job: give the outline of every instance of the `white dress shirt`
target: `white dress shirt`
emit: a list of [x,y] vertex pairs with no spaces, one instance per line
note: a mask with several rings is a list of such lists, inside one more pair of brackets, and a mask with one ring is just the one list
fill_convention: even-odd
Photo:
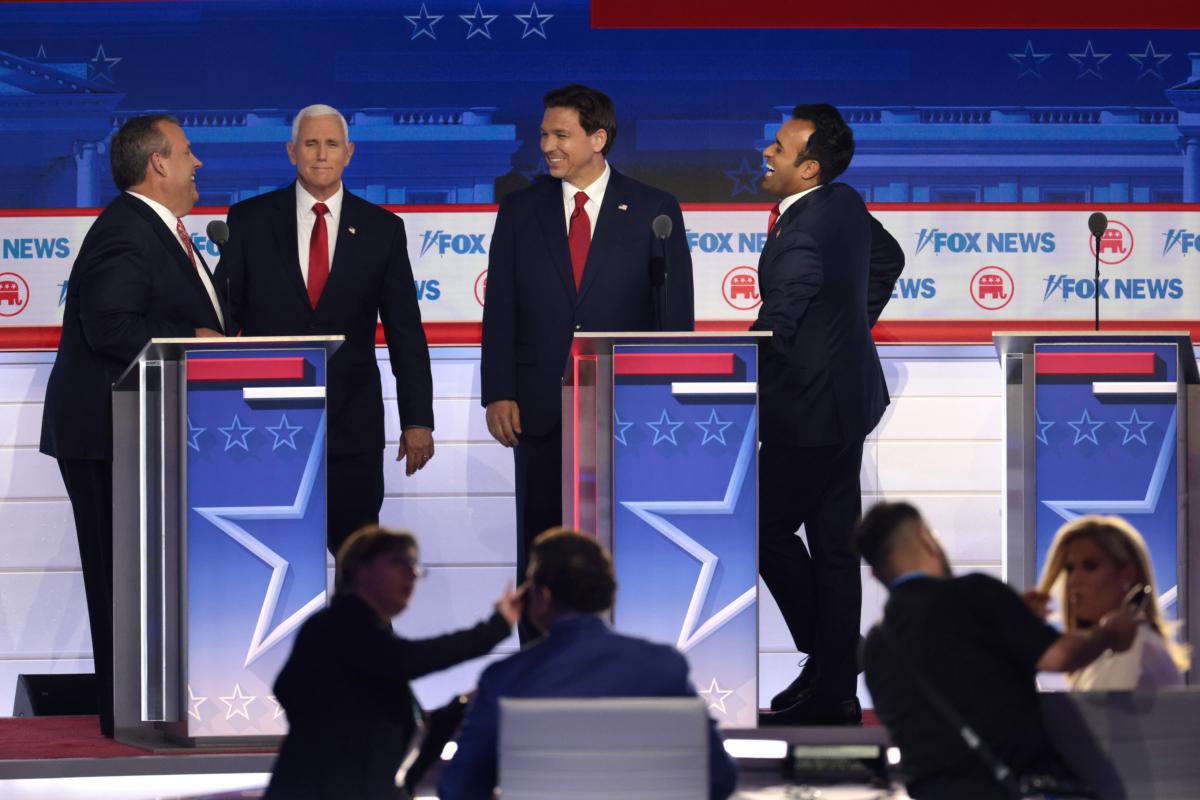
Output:
[[[145,203],[156,213],[167,227],[173,238],[190,261],[191,257],[186,246],[178,236],[177,227],[179,220],[167,207],[150,198],[131,191],[127,193]],[[223,329],[225,324],[222,311],[209,272],[204,263],[197,253],[195,260],[196,270],[207,293]]]
[[590,234],[594,234],[595,227],[611,172],[609,166],[606,161],[604,169],[601,175],[586,188],[580,188],[564,180],[562,184],[565,218],[565,222],[568,232],[570,228],[570,218],[575,209],[575,194],[583,190],[588,196],[588,201],[583,205],[590,222]]
[[818,185],[811,188],[788,196],[779,201],[779,209],[780,217],[797,201],[806,195],[822,187]]
[[336,192],[325,201],[318,201],[307,192],[297,180],[296,187],[297,240],[299,261],[302,275],[306,288],[308,284],[310,250],[312,233],[315,224],[316,216],[312,209],[315,203],[324,202],[328,210],[325,215],[328,244],[328,263],[331,274],[338,232],[341,208],[344,195],[344,185],[340,185]]

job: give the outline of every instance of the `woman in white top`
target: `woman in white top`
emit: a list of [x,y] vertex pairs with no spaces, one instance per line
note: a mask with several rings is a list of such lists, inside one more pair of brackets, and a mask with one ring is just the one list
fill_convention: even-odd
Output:
[[1052,544],[1037,592],[1045,599],[1053,592],[1057,595],[1065,629],[1070,630],[1093,625],[1143,587],[1151,589],[1144,607],[1145,618],[1130,649],[1121,653],[1107,652],[1084,669],[1071,675],[1071,689],[1078,691],[1104,691],[1149,690],[1182,684],[1182,675],[1189,667],[1188,648],[1175,642],[1159,608],[1152,567],[1145,542],[1135,528],[1120,517],[1089,515],[1073,520],[1059,529]]

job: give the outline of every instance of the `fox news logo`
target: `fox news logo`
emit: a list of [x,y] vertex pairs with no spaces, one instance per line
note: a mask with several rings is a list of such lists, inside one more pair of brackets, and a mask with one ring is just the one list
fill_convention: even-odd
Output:
[[[1181,299],[1184,294],[1182,279],[1178,278],[1124,278],[1116,279],[1102,278],[1099,283],[1099,295],[1101,299],[1158,300],[1168,299],[1175,300]],[[1096,288],[1092,278],[1076,278],[1063,274],[1052,274],[1045,277],[1046,284],[1043,303],[1055,297],[1065,302],[1071,298],[1092,299],[1096,294]]]
[[754,233],[716,232],[700,232],[688,230],[686,236],[690,252],[699,251],[706,254],[715,253],[761,253],[767,239],[767,234],[762,232]]
[[0,245],[0,255],[5,259],[33,259],[66,258],[71,253],[69,239],[65,237],[49,238],[41,238],[10,238],[3,239]]
[[1163,257],[1178,248],[1179,252],[1184,255],[1200,247],[1200,235],[1185,229],[1177,229],[1171,228],[1164,235]]
[[427,230],[422,233],[422,242],[419,257],[423,257],[432,250],[436,250],[439,256],[444,256],[449,252],[458,255],[486,254],[486,248],[484,244],[485,234],[455,234],[440,229],[436,230]]
[[418,300],[433,301],[440,299],[442,292],[439,279],[425,279],[421,280],[414,280],[414,287]]
[[1005,254],[1028,253],[1054,253],[1056,245],[1054,232],[986,232],[979,231],[971,232],[945,231],[938,228],[922,228],[917,234],[918,239],[916,255],[930,247],[935,255],[943,252],[958,253],[1001,253]]
[[914,278],[900,277],[893,288],[891,299],[933,299],[936,295],[936,281],[934,277]]

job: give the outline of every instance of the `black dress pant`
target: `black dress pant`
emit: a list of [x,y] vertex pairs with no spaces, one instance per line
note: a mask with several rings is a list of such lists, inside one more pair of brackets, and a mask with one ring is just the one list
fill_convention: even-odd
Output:
[[[541,436],[521,435],[514,450],[515,496],[517,521],[516,582],[519,586],[525,579],[531,545],[534,538],[545,530],[562,525],[562,445],[561,422],[548,433]],[[523,616],[518,626],[519,641],[525,644],[541,635]]]
[[327,463],[327,542],[330,552],[336,556],[341,545],[352,534],[365,525],[378,524],[384,493],[383,459],[384,447],[364,453],[345,456],[331,456]]
[[103,460],[74,459],[58,459],[58,464],[72,507],[83,575],[93,652],[101,733],[110,738],[114,735],[113,637],[113,591],[112,461]]
[[[760,485],[759,570],[783,616],[797,649],[809,655],[818,666],[814,694],[825,699],[842,700],[855,697],[857,685],[857,655],[862,596],[860,560],[853,542],[853,531],[861,514],[860,472],[863,446],[861,441],[852,444],[809,447],[783,447],[764,441],[759,452]],[[795,532],[804,525],[807,545]]]

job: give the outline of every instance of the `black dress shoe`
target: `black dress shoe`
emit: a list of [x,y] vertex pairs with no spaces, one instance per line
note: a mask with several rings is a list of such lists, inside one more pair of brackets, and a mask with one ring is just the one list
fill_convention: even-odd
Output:
[[796,704],[782,711],[759,714],[759,726],[862,726],[862,710],[857,698],[846,700],[829,700],[818,697],[811,697],[805,701]]
[[799,675],[784,689],[773,697],[770,703],[770,711],[779,712],[796,705],[809,699],[812,694],[812,686],[818,671],[817,665],[810,656],[805,662]]

